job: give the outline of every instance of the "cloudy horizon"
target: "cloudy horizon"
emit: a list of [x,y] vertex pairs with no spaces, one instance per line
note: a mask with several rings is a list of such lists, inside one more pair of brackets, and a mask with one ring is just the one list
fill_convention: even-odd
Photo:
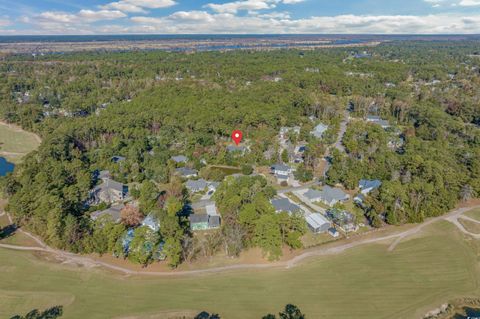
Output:
[[382,1],[364,0],[343,0],[341,5],[323,0],[137,0],[86,0],[81,2],[72,0],[46,0],[42,1],[26,0],[17,0],[13,6],[10,1],[0,0],[0,35],[63,35],[76,34],[80,35],[99,34],[480,34],[480,0],[386,0]]

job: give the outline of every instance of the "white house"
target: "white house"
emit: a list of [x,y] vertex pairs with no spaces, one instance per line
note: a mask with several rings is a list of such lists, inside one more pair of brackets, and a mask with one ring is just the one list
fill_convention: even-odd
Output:
[[310,132],[311,134],[317,138],[322,138],[323,134],[328,130],[328,126],[324,124],[320,123],[315,127],[313,131]]

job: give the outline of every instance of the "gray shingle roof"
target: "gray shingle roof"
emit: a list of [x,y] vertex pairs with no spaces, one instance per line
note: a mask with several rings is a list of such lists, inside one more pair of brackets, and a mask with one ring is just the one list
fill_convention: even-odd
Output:
[[320,198],[322,196],[322,192],[313,189],[309,189],[308,191],[303,194],[304,196],[310,200],[312,200]]
[[311,131],[311,134],[318,138],[321,138],[324,133],[328,130],[328,126],[324,124],[320,123],[315,127],[313,131]]
[[284,164],[274,164],[271,168],[274,170],[283,171],[287,171],[291,170],[291,167]]
[[348,199],[349,196],[345,192],[338,188],[333,188],[329,186],[324,186],[321,192],[321,198],[327,201],[327,202],[331,202],[335,200],[338,201],[342,201]]
[[284,211],[289,213],[293,213],[299,211],[300,207],[292,203],[289,199],[285,198],[281,198],[277,199],[273,199],[271,202],[277,212]]
[[376,189],[380,187],[382,183],[380,180],[369,180],[361,179],[359,183],[359,188],[363,190],[364,189]]
[[209,220],[209,216],[206,214],[192,214],[190,215],[189,216],[189,220],[191,224],[200,223],[208,223]]
[[220,227],[220,222],[221,224],[220,217],[221,216],[215,215],[213,216],[209,216],[208,221],[208,223],[210,228],[215,228]]
[[96,220],[101,217],[107,215],[111,217],[113,221],[117,223],[120,222],[121,218],[121,210],[126,206],[123,204],[117,204],[119,205],[114,205],[111,207],[105,210],[101,211],[97,211],[93,212],[90,216],[92,220]]
[[202,190],[206,188],[208,184],[204,179],[201,179],[197,180],[188,180],[186,183],[186,185],[187,189],[192,190]]
[[244,146],[229,145],[228,147],[227,145],[227,151],[230,152],[244,152],[246,149],[246,147]]

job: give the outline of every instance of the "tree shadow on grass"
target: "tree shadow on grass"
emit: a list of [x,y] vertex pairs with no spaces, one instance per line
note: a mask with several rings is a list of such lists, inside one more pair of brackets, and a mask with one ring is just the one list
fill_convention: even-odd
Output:
[[2,228],[0,228],[0,240],[2,240],[11,236],[15,234],[15,233],[18,228],[15,224],[11,224]]

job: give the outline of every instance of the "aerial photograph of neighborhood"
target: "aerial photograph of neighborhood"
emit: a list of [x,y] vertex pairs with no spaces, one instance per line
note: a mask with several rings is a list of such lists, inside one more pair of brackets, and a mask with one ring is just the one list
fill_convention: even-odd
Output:
[[353,319],[480,319],[480,0],[41,0],[0,0],[0,319]]

